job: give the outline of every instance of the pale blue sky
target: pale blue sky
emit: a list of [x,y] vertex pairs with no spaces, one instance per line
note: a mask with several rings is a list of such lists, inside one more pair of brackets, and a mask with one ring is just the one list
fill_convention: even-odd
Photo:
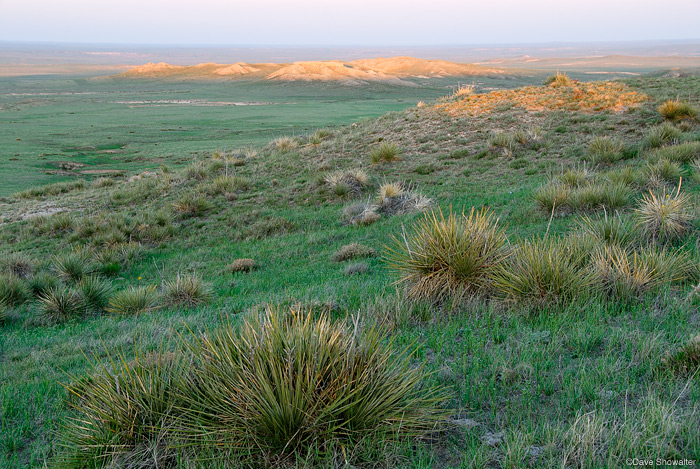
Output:
[[237,44],[336,45],[404,45],[528,43],[560,41],[596,41],[694,39],[700,38],[700,0],[481,0],[477,1],[429,0],[187,0],[0,0],[0,41],[30,41],[143,44]]

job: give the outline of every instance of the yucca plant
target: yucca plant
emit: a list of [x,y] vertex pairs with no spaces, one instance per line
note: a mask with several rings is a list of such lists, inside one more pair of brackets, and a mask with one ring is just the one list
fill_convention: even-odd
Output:
[[193,192],[188,192],[179,197],[177,201],[173,203],[173,209],[183,217],[196,217],[201,216],[213,208],[213,204],[202,194]]
[[383,142],[372,150],[370,154],[371,161],[376,164],[382,162],[390,162],[398,160],[401,152],[400,148],[397,144],[389,142]]
[[501,266],[494,275],[494,288],[507,300],[523,303],[537,307],[571,301],[589,294],[595,279],[589,269],[581,268],[585,253],[569,247],[565,239],[546,237],[527,240],[515,247],[511,255]]
[[74,412],[62,423],[60,444],[66,449],[60,461],[65,467],[176,467],[177,443],[173,430],[182,406],[177,391],[185,371],[185,362],[177,355],[163,352],[142,355],[136,350],[136,359],[129,361],[120,353],[116,358],[108,354],[109,366],[96,360],[91,364],[92,374],[86,377],[69,376],[71,383],[64,385],[70,396],[69,402]]
[[30,298],[31,294],[25,281],[19,277],[13,274],[0,274],[0,303],[4,304],[7,307],[17,306],[25,302]]
[[663,284],[665,277],[665,273],[658,270],[658,267],[649,262],[640,254],[623,247],[614,245],[602,247],[594,256],[593,265],[599,286],[606,293],[621,300],[629,300],[637,298]]
[[59,286],[50,288],[38,296],[39,307],[39,311],[42,317],[51,322],[62,322],[80,316],[81,312],[81,300],[79,292],[72,288],[67,286]]
[[46,272],[35,273],[35,274],[27,280],[28,285],[33,295],[37,297],[48,290],[52,288],[58,287],[60,282],[56,276],[50,273]]
[[577,232],[583,236],[587,236],[593,239],[598,243],[609,245],[616,245],[625,246],[631,243],[636,238],[635,226],[627,220],[622,218],[618,212],[611,216],[606,211],[602,217],[593,217],[586,215],[582,216],[578,221]]
[[611,164],[616,162],[623,158],[623,143],[617,139],[606,137],[596,137],[591,142],[588,149],[588,154],[592,163],[597,164]]
[[646,133],[643,143],[646,148],[657,148],[669,143],[671,143],[679,139],[682,133],[678,128],[668,123],[665,123],[661,125],[653,127]]
[[571,190],[567,185],[557,182],[551,182],[537,189],[532,197],[540,208],[547,212],[551,212],[557,209],[562,210],[568,207]]
[[651,185],[654,185],[652,181],[659,181],[662,183],[674,183],[678,182],[682,175],[682,170],[679,164],[666,158],[662,158],[654,163],[649,163],[644,169],[645,176],[647,177]]
[[213,293],[212,287],[195,274],[178,274],[175,279],[163,282],[162,294],[165,304],[172,306],[183,306],[192,307],[202,305],[210,301]]
[[110,282],[93,275],[84,277],[77,283],[76,288],[80,295],[81,305],[86,312],[99,313],[105,310],[109,299],[113,291],[113,287]]
[[94,260],[94,253],[84,249],[80,249],[68,253],[54,256],[52,260],[52,268],[58,277],[67,282],[77,282],[85,276],[94,273],[97,269],[97,265]]
[[470,213],[458,215],[451,212],[445,217],[440,209],[427,214],[414,226],[413,230],[399,238],[395,236],[393,247],[389,248],[386,258],[389,268],[399,275],[398,282],[407,285],[409,294],[412,298],[439,301],[449,298],[460,299],[467,295],[484,293],[490,288],[493,274],[507,255],[507,239],[505,233],[498,225],[498,221],[487,209],[477,210],[473,208]]
[[688,163],[700,157],[700,142],[687,142],[665,146],[654,151],[649,156],[650,161],[667,160],[677,163]]
[[657,108],[658,112],[666,119],[672,121],[683,119],[695,119],[698,115],[698,110],[685,101],[673,100],[667,100]]
[[209,435],[216,446],[240,452],[259,464],[286,455],[304,458],[308,451],[323,452],[338,444],[350,448],[358,442],[370,437],[386,442],[399,438],[423,436],[438,429],[446,414],[439,406],[446,400],[441,390],[422,386],[423,369],[411,361],[412,345],[395,354],[392,341],[386,341],[378,330],[361,328],[358,323],[334,322],[324,313],[315,314],[296,305],[286,309],[268,306],[262,314],[247,317],[238,329],[227,322],[221,329],[197,337],[194,350],[195,364],[184,388],[186,417],[183,421],[194,440],[199,435]]
[[663,283],[675,283],[686,284],[689,282],[697,282],[700,274],[697,263],[685,252],[664,247],[646,246],[640,249],[640,255],[644,264],[646,265],[657,274]]
[[135,315],[145,313],[156,309],[158,297],[155,286],[148,286],[136,287],[132,286],[118,292],[110,299],[107,311],[111,313],[125,315]]
[[636,210],[642,230],[647,237],[652,240],[669,241],[676,240],[686,235],[690,229],[694,216],[694,212],[690,198],[687,194],[680,191],[680,183],[675,194],[667,193],[665,187],[658,195],[651,191],[640,201]]

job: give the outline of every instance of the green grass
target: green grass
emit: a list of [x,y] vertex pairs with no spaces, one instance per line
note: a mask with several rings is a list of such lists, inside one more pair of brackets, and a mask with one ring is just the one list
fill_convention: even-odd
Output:
[[[700,96],[700,78],[658,79],[644,77],[625,81],[652,98],[638,109],[621,113],[526,112],[514,107],[479,117],[449,117],[426,105],[335,128],[332,135],[304,143],[284,154],[267,143],[281,134],[298,135],[295,131],[260,133],[255,156],[229,167],[228,176],[246,178],[250,184],[230,199],[225,191],[203,191],[223,174],[219,163],[201,179],[188,177],[185,168],[196,160],[208,165],[217,159],[206,150],[239,147],[226,132],[203,145],[204,137],[216,135],[223,109],[193,110],[202,128],[190,134],[170,131],[162,160],[153,153],[136,155],[157,160],[123,162],[130,172],[150,168],[157,175],[130,183],[119,177],[113,185],[97,185],[45,198],[8,198],[3,203],[0,256],[17,253],[30,260],[33,270],[19,289],[49,291],[52,262],[76,251],[92,253],[89,275],[67,272],[66,279],[99,277],[112,283],[121,300],[105,308],[141,314],[92,314],[53,324],[40,321],[40,303],[26,294],[25,301],[3,307],[5,321],[0,327],[0,467],[50,467],[70,452],[57,437],[61,425],[80,415],[61,383],[76,387],[103,366],[123,377],[121,364],[133,364],[135,345],[143,357],[181,353],[180,344],[225,325],[234,336],[243,322],[273,304],[313,306],[341,324],[382,325],[390,336],[381,344],[399,352],[413,346],[410,365],[426,369],[420,385],[442,387],[451,397],[440,407],[448,413],[452,428],[429,439],[379,439],[337,446],[330,456],[313,451],[292,464],[327,467],[332,463],[397,467],[618,467],[643,451],[656,457],[679,458],[700,454],[700,385],[696,373],[697,300],[688,295],[697,283],[698,248],[680,238],[667,241],[636,233],[639,214],[634,211],[646,193],[643,158],[621,159],[582,175],[591,134],[618,138],[626,148],[644,149],[645,135],[662,121],[655,107],[674,96]],[[415,212],[380,216],[370,225],[346,223],[343,211],[349,204],[376,205],[375,187],[396,181],[430,198],[445,214],[487,206],[507,235],[506,245],[512,247],[546,233],[564,239],[597,236],[610,246],[630,242],[630,251],[601,257],[607,293],[565,301],[543,301],[528,309],[512,295],[505,302],[497,295],[458,302],[444,301],[441,307],[408,300],[397,275],[386,267],[387,246],[403,246],[425,215]],[[622,190],[626,204],[616,204],[622,223],[594,191],[578,199],[592,221],[586,232],[576,210],[537,210],[535,191],[570,168],[576,173],[557,181],[571,191],[594,184]],[[184,272],[193,272],[212,287],[211,302],[189,308],[161,304],[154,287]],[[541,129],[540,146],[520,145],[516,155],[530,163],[525,167],[511,167],[512,159],[490,149],[489,135],[512,131],[524,120]],[[365,170],[373,189],[342,198],[330,197],[325,177],[335,171]],[[141,135],[124,124],[123,110],[109,119],[93,117],[96,138],[108,126],[113,137],[142,146]],[[173,206],[186,194],[200,194],[211,206],[196,217],[177,216]],[[400,161],[372,166],[369,155],[383,141],[398,142],[403,150]],[[568,300],[571,296],[546,258],[536,257],[550,281],[539,282]],[[161,112],[168,129],[183,110],[148,108],[135,110],[141,117]],[[36,134],[41,106],[20,108],[16,117],[36,115],[22,141]],[[30,180],[18,181],[8,194],[57,177],[33,173]],[[679,141],[697,141],[697,129],[690,124],[677,132]],[[684,177],[682,191],[695,198],[700,192],[700,183]],[[64,213],[23,219],[44,210],[48,200]],[[354,258],[366,265],[358,274],[345,275]],[[682,231],[690,240],[697,229],[697,216]],[[230,268],[242,259],[254,259],[254,268]],[[12,161],[2,176],[28,167]],[[537,265],[514,257],[529,275]],[[334,255],[352,243],[364,247],[350,249],[334,262]],[[154,386],[151,402],[168,402]],[[414,171],[423,164],[435,169],[426,175]],[[289,86],[287,93],[311,88]],[[146,429],[160,429],[158,418]],[[14,123],[0,132],[18,131]],[[153,236],[166,227],[169,236]],[[4,138],[14,148],[22,142]],[[524,285],[538,285],[524,275]],[[163,448],[144,444],[139,450]]]

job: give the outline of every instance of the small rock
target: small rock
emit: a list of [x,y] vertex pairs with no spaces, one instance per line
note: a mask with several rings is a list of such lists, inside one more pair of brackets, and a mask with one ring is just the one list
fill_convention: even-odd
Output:
[[504,432],[500,432],[496,433],[489,432],[481,437],[481,441],[490,446],[496,446],[503,442]]
[[479,425],[480,424],[476,421],[472,419],[466,418],[462,418],[464,419],[455,419],[451,420],[451,423],[462,428],[466,430],[469,430]]
[[610,399],[616,396],[617,394],[616,392],[608,390],[604,390],[599,391],[598,396],[605,399]]
[[544,447],[540,446],[531,446],[528,451],[528,454],[532,457],[536,457],[534,458],[541,456],[544,450]]

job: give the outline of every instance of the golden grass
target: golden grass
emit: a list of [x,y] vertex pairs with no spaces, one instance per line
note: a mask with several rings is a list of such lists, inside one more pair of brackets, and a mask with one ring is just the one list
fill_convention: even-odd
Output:
[[648,99],[646,95],[632,90],[622,83],[605,81],[588,83],[573,82],[568,86],[529,86],[512,90],[499,90],[483,94],[471,94],[458,97],[459,99],[435,105],[437,109],[444,111],[453,116],[488,114],[506,105],[510,105],[523,108],[532,111],[538,111],[559,109],[586,112],[609,111],[621,112],[638,105]]

